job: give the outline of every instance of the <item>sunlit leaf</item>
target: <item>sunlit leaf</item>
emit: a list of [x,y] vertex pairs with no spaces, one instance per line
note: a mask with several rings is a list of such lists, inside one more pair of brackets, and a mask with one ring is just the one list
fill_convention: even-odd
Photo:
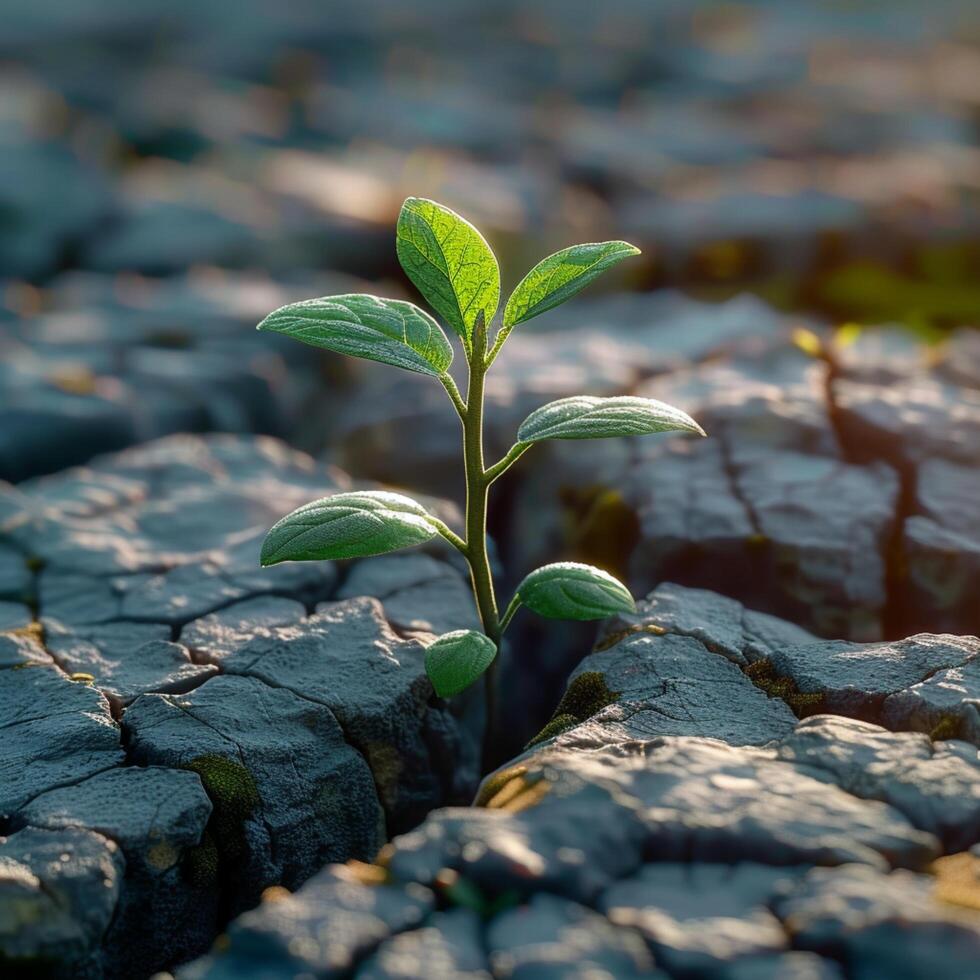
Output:
[[578,293],[602,273],[625,258],[639,254],[639,249],[623,241],[611,241],[576,245],[550,255],[533,267],[515,289],[506,304],[503,320],[503,329],[508,330],[517,323],[523,322],[559,305]]
[[452,347],[439,325],[431,316],[411,303],[361,294],[347,294],[306,300],[279,308],[264,319],[257,329],[282,333],[311,345],[344,354],[381,362],[419,373],[438,376],[447,370],[453,359]]
[[667,431],[684,431],[705,435],[704,431],[693,419],[680,409],[656,400],[629,396],[620,396],[604,398],[592,396],[574,396],[552,402],[532,412],[518,428],[518,442],[533,442],[551,439],[583,439],[632,436]]
[[441,697],[450,697],[463,691],[481,676],[493,661],[497,653],[497,647],[485,634],[471,630],[458,630],[441,635],[427,649],[425,655],[425,669],[436,693]]
[[499,303],[500,280],[497,261],[490,247],[474,227],[450,209],[426,199],[408,198],[404,203],[397,222],[396,250],[403,269],[427,301],[464,341],[468,350],[474,326],[481,311],[488,325],[492,319]]
[[530,573],[518,586],[517,595],[521,603],[539,615],[549,618],[581,620],[601,619],[618,612],[631,612],[635,610],[634,600],[625,586],[610,574],[593,566],[570,562],[561,562],[543,566]]
[[264,541],[261,553],[261,564],[268,565],[289,561],[356,558],[380,554],[424,543],[439,533],[430,516],[419,503],[401,494],[377,491],[359,491],[337,494],[308,504],[292,512],[273,526]]

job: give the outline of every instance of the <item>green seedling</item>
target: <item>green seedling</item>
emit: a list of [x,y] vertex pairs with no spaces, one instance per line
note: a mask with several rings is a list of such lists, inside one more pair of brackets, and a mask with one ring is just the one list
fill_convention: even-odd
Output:
[[448,208],[426,199],[406,199],[397,222],[396,249],[403,269],[425,299],[459,339],[469,370],[465,399],[449,371],[454,356],[452,344],[434,317],[410,302],[353,294],[317,298],[285,306],[268,315],[258,329],[283,333],[312,346],[381,362],[431,377],[443,385],[462,423],[462,444],[466,489],[465,526],[463,538],[412,498],[385,490],[342,493],[307,504],[286,516],[271,529],[260,552],[263,566],[285,561],[348,559],[385,553],[421,544],[440,535],[465,556],[484,633],[464,629],[440,636],[426,650],[425,667],[437,695],[453,697],[485,675],[488,727],[494,716],[494,673],[501,637],[522,606],[546,618],[593,620],[636,609],[628,589],[607,572],[586,564],[563,562],[545,565],[524,577],[502,615],[498,609],[487,549],[487,505],[490,486],[537,442],[554,439],[590,439],[675,431],[705,434],[683,410],[646,398],[573,396],[549,403],[531,413],[519,427],[514,445],[500,460],[486,467],[483,448],[484,386],[486,375],[514,327],[568,300],[610,267],[640,251],[621,241],[577,245],[552,254],[533,267],[511,294],[491,339],[501,292],[498,262],[484,238],[472,225]]

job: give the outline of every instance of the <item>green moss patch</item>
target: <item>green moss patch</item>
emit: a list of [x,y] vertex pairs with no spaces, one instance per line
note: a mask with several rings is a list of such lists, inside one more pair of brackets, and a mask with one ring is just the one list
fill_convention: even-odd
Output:
[[583,722],[617,700],[619,693],[610,690],[602,673],[597,671],[586,671],[574,678],[568,686],[551,719],[537,735],[525,747],[530,748],[562,733]]

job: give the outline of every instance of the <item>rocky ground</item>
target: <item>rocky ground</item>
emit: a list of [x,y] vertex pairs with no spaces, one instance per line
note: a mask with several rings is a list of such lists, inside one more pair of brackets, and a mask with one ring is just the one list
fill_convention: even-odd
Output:
[[475,808],[442,809],[383,849],[376,863],[329,866],[293,895],[275,892],[235,923],[214,953],[177,974],[183,978],[279,977],[552,976],[787,978],[970,976],[980,954],[980,778],[977,680],[970,665],[980,664],[980,639],[925,633],[894,643],[866,644],[819,640],[799,627],[710,592],[663,584],[629,617],[607,624],[595,652],[577,667],[553,719],[519,758],[484,780]]
[[[0,976],[82,980],[379,977],[668,977],[680,980],[892,980],[975,975],[980,957],[980,242],[977,201],[980,23],[969,0],[816,5],[801,3],[462,1],[299,3],[34,3],[5,11],[0,47],[0,515]],[[502,593],[543,560],[588,560],[621,576],[641,600],[637,612],[590,627],[518,616],[504,652],[497,744],[482,767],[480,692],[446,702],[434,697],[421,661],[432,635],[477,625],[464,568],[445,547],[352,562],[257,567],[264,530],[297,504],[355,486],[406,486],[456,526],[461,494],[457,423],[440,387],[420,377],[316,352],[251,328],[271,309],[293,299],[349,290],[413,297],[395,262],[391,226],[406,193],[437,197],[474,219],[499,251],[506,285],[545,253],[573,241],[630,238],[645,255],[600,291],[515,330],[487,382],[488,454],[503,454],[522,418],[546,401],[577,393],[661,397],[695,415],[711,436],[539,444],[495,487],[491,522]]]
[[479,709],[434,702],[421,659],[434,631],[474,626],[475,609],[460,571],[446,553],[398,555],[368,566],[323,563],[259,570],[258,549],[270,520],[300,501],[350,485],[347,478],[272,440],[182,436],[127,451],[87,467],[8,488],[0,497],[4,611],[1,682],[5,737],[1,747],[0,931],[4,956],[15,964],[55,961],[60,976],[143,976],[206,948],[228,917],[254,904],[267,886],[295,887],[329,861],[372,857],[391,832],[411,827],[436,805],[470,799],[478,778]]

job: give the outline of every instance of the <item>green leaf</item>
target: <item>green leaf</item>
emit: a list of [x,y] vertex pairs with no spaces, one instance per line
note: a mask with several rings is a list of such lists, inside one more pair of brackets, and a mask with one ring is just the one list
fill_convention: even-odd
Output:
[[454,212],[432,201],[419,198],[408,198],[404,203],[397,222],[396,249],[399,260],[407,275],[432,307],[463,340],[468,352],[474,326],[481,310],[488,325],[491,321],[499,303],[500,281],[497,261],[490,247],[474,227]]
[[552,402],[532,412],[518,428],[518,442],[535,442],[550,439],[582,439],[632,436],[665,431],[686,431],[705,436],[704,431],[692,418],[678,408],[656,400],[629,396],[603,398],[591,396],[574,396]]
[[439,325],[430,315],[413,304],[405,301],[385,299],[363,294],[346,294],[303,301],[279,308],[264,319],[257,329],[279,332],[311,345],[344,354],[385,363],[419,373],[435,376],[445,373],[453,359],[452,347]]
[[504,331],[563,303],[583,289],[602,273],[625,258],[639,254],[640,250],[627,242],[611,241],[576,245],[550,255],[534,266],[514,290],[506,304],[503,320]]
[[590,565],[570,562],[561,562],[542,566],[531,573],[518,585],[517,594],[520,602],[539,615],[549,618],[581,620],[601,619],[618,612],[635,612],[635,603],[627,588],[610,574]]
[[485,634],[470,630],[458,630],[441,635],[427,649],[425,655],[425,668],[434,689],[439,697],[450,697],[463,691],[484,673],[496,657],[497,647]]
[[358,491],[338,494],[312,502],[292,512],[273,526],[264,541],[261,552],[261,565],[266,566],[285,561],[344,559],[376,555],[424,543],[436,535],[438,530],[431,517],[420,504],[408,497],[395,493],[376,491]]

